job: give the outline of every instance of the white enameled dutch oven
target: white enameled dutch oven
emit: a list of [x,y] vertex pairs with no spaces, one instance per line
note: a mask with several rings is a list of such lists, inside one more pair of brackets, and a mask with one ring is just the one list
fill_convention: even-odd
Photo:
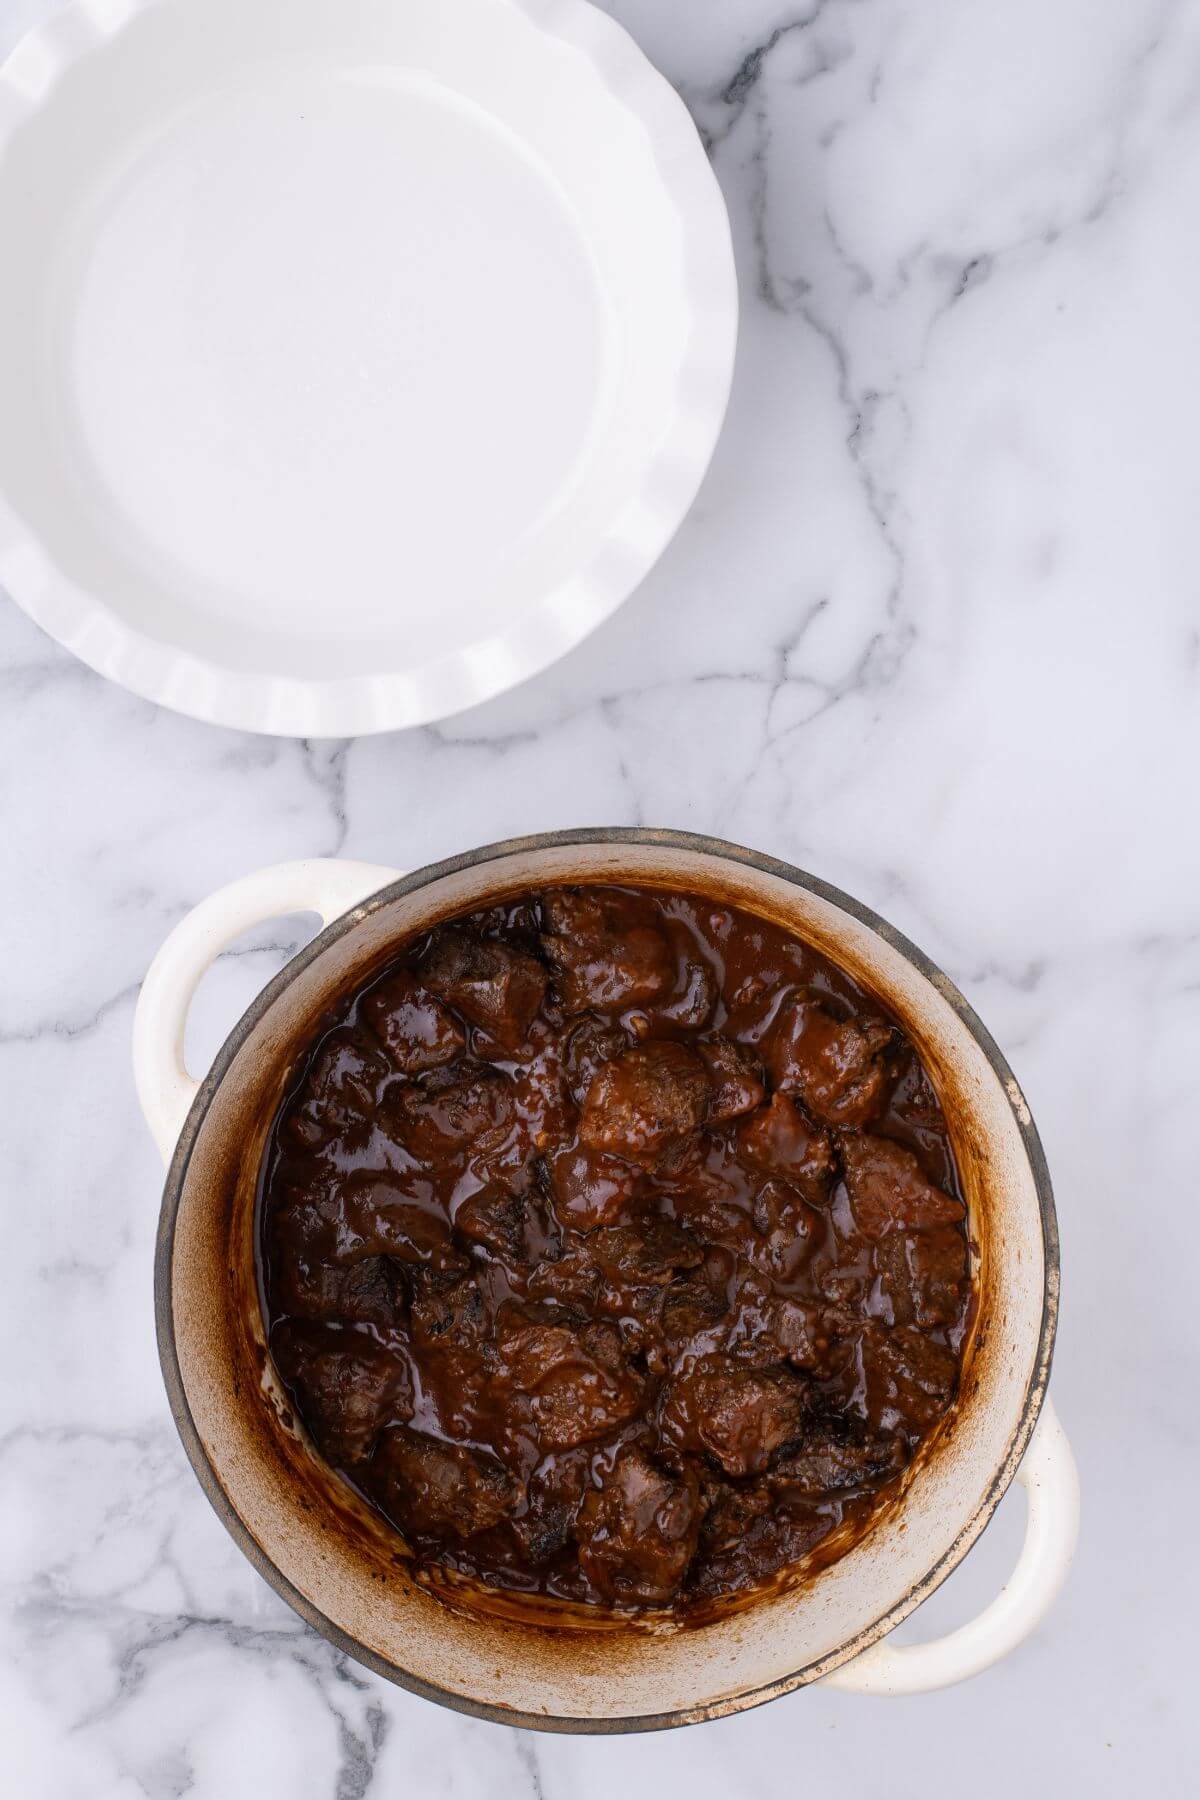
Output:
[[[309,1623],[353,1657],[402,1686],[465,1711],[523,1726],[580,1731],[643,1730],[722,1716],[818,1680],[852,1691],[897,1694],[941,1687],[979,1671],[1015,1647],[1042,1618],[1064,1579],[1075,1543],[1079,1494],[1072,1456],[1046,1396],[1059,1295],[1058,1239],[1050,1183],[1031,1115],[1004,1058],[960,994],[908,941],[856,901],[792,867],[731,845],[671,831],[579,830],[493,845],[401,877],[385,867],[327,860],[286,864],[233,883],[197,907],[171,934],[147,976],[135,1021],[134,1066],[143,1108],[168,1164],[156,1261],[157,1332],[166,1385],[183,1443],[210,1501],[253,1564]],[[324,1007],[378,969],[397,941],[455,914],[539,884],[600,881],[682,888],[746,908],[796,932],[881,998],[917,1044],[947,1113],[969,1210],[979,1303],[958,1402],[893,1505],[843,1558],[702,1627],[562,1629],[447,1604],[415,1581],[395,1535],[327,1471],[295,1423],[267,1354],[254,1274],[255,1191],[265,1136],[291,1071]],[[190,1077],[182,1060],[183,1028],[195,985],[221,949],[257,922],[302,910],[319,912],[326,928],[263,991],[225,1043],[203,1083]],[[941,1583],[980,1535],[1014,1475],[1028,1492],[1025,1542],[1010,1582],[978,1618],[937,1642],[895,1648],[886,1635]]]

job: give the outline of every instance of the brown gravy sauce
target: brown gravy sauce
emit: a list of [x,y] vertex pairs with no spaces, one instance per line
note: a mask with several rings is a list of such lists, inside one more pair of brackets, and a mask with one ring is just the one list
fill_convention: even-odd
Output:
[[667,1608],[691,1617],[780,1577],[824,1544],[841,1554],[864,1530],[955,1397],[971,1299],[965,1213],[946,1122],[914,1047],[878,1003],[811,947],[755,916],[680,892],[593,886],[542,890],[453,921],[400,946],[384,972],[330,1010],[277,1114],[263,1161],[259,1205],[260,1280],[271,1355],[318,1450],[444,1579],[594,1608]]

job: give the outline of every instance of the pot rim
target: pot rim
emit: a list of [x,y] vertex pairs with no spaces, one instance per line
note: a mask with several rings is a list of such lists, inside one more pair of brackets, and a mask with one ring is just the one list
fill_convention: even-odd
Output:
[[[1049,1382],[1059,1310],[1060,1242],[1051,1180],[1040,1136],[1008,1062],[980,1018],[952,981],[912,942],[878,914],[837,887],[793,865],[728,841],[679,830],[636,827],[583,827],[502,840],[423,866],[382,888],[325,927],[267,983],[226,1038],[201,1084],[181,1131],[166,1175],[156,1240],[154,1309],[159,1358],[172,1416],[190,1464],[210,1504],[252,1566],[301,1618],[339,1651],[401,1688],[464,1714],[518,1728],[579,1735],[611,1735],[657,1730],[702,1722],[748,1710],[804,1686],[857,1657],[911,1614],[957,1567],[991,1519],[1015,1475],[1037,1423]],[[1035,1185],[1044,1245],[1043,1301],[1036,1356],[1009,1447],[975,1513],[933,1567],[890,1608],[837,1652],[763,1685],[715,1702],[659,1713],[606,1718],[534,1714],[481,1702],[423,1680],[370,1650],[336,1624],[288,1580],[241,1521],[204,1448],[186,1396],[174,1336],[172,1268],[176,1224],[192,1153],[210,1104],[243,1043],[294,977],[376,910],[439,879],[488,862],[547,848],[621,844],[686,850],[746,866],[812,893],[865,925],[910,963],[952,1008],[981,1049],[1009,1099]]]

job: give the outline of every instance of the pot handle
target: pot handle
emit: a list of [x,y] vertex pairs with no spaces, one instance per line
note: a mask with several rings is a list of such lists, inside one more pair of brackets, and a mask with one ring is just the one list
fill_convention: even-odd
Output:
[[202,975],[225,948],[247,930],[274,917],[315,910],[325,926],[399,876],[400,872],[389,867],[340,859],[310,859],[271,866],[229,883],[195,906],[170,933],[155,956],[142,985],[134,1019],[132,1052],[136,1088],[146,1120],[165,1161],[169,1161],[200,1084],[189,1074],[184,1059],[184,1031],[190,1004]]
[[1049,1397],[1016,1476],[1027,1493],[1028,1516],[1024,1544],[1012,1575],[997,1597],[972,1621],[943,1637],[925,1644],[894,1645],[882,1640],[824,1679],[823,1685],[849,1692],[894,1696],[909,1695],[947,1687],[979,1673],[1011,1652],[1038,1626],[1062,1588],[1077,1544],[1079,1516],[1079,1483],[1074,1457]]

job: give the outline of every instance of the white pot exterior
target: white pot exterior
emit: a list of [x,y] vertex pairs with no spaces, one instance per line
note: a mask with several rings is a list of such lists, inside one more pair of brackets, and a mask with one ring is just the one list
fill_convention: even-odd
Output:
[[[234,887],[251,897],[246,911],[219,895],[187,920],[148,977],[134,1042],[141,1094],[165,1152],[190,1099],[192,1103],[170,1165],[158,1241],[157,1300],[160,1352],[175,1417],[196,1470],[217,1510],[262,1573],[317,1628],[390,1679],[470,1712],[553,1729],[622,1730],[689,1722],[742,1708],[829,1675],[886,1634],[940,1582],[977,1538],[1023,1459],[1045,1395],[1057,1310],[1059,1252],[1050,1186],[1030,1113],[1006,1064],[955,988],[887,925],[822,883],[752,853],[675,833],[593,831],[502,844],[404,877],[360,903],[389,873],[364,865],[296,864]],[[297,1432],[265,1351],[253,1269],[253,1203],[263,1143],[290,1070],[322,1008],[377,967],[397,941],[445,916],[525,888],[564,881],[622,881],[703,891],[789,926],[881,998],[917,1044],[947,1113],[970,1213],[979,1306],[958,1403],[869,1534],[828,1568],[708,1625],[685,1629],[534,1629],[519,1620],[454,1611],[411,1580],[391,1533],[334,1480]],[[881,1647],[838,1677],[839,1685],[896,1693],[941,1684],[987,1665],[1029,1630],[1060,1586],[1074,1541],[1075,1499],[1069,1453],[1049,1416],[1023,1477],[1030,1488],[1031,1532],[1017,1581],[971,1628],[921,1652]],[[302,895],[327,918],[352,907],[274,980],[231,1036],[199,1091],[183,1070],[177,1046],[192,982],[218,947],[255,918],[294,908]]]

